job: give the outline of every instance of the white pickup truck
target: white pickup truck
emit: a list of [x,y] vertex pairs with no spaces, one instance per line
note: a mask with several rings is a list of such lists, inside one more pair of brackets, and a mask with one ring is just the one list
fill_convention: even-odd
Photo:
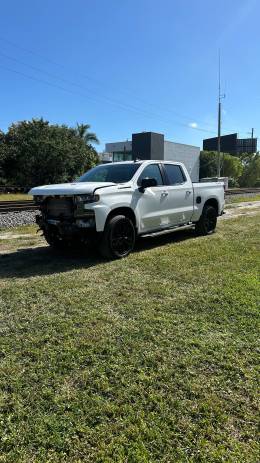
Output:
[[99,165],[90,170],[75,182],[71,183],[41,186],[32,188],[29,193],[40,208],[41,214],[37,216],[36,220],[49,244],[54,247],[65,247],[77,242],[87,243],[94,240],[102,256],[109,258],[121,258],[126,256],[133,250],[137,236],[141,236],[159,233],[186,226],[195,226],[195,231],[200,235],[206,235],[214,232],[218,216],[223,213],[224,205],[224,184],[220,182],[198,183],[193,183],[183,163],[167,161],[134,161]]

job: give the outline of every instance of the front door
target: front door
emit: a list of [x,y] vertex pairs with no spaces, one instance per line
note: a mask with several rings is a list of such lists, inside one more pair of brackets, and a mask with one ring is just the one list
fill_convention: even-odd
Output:
[[[132,208],[138,210],[139,227],[139,233],[145,233],[166,228],[170,225],[169,208],[169,197],[164,183],[159,164],[156,163],[145,166],[137,181],[137,187],[133,197],[133,201]],[[144,192],[140,192],[139,188],[143,178],[155,178],[158,186],[146,188]]]

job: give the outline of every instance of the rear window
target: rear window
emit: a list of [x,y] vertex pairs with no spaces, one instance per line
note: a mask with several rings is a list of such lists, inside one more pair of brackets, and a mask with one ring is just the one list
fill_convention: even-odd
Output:
[[175,185],[183,183],[187,180],[186,179],[182,170],[180,166],[178,165],[168,164],[164,164],[164,165],[166,172],[167,177],[170,185]]

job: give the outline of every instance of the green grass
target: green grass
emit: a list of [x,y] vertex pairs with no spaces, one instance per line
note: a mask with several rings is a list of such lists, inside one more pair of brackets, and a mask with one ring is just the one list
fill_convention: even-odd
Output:
[[228,195],[226,198],[230,204],[231,203],[250,202],[256,201],[260,201],[260,194],[253,196],[248,196],[248,195],[236,197],[235,195],[230,198],[230,201]]
[[10,201],[27,200],[31,200],[34,198],[31,196],[26,194],[20,193],[9,194],[5,193],[7,194],[0,194],[0,201]]
[[[20,246],[19,239],[10,244],[10,252],[1,258],[0,273],[1,315],[0,428],[0,462],[75,462],[123,463],[230,462],[259,462],[259,450],[257,439],[257,363],[258,317],[259,215],[223,221],[219,224],[217,234],[196,239],[190,231],[139,243],[136,252],[121,261],[105,262],[94,256],[54,256],[47,247]],[[32,244],[43,243],[38,236],[32,235]]]
[[34,235],[38,232],[36,231],[40,228],[35,224],[29,224],[25,225],[21,225],[16,227],[8,228],[4,227],[2,228],[0,227],[1,234],[30,234]]

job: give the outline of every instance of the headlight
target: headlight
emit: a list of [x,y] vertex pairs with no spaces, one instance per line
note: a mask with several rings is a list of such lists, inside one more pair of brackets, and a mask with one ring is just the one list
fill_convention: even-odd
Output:
[[91,203],[99,201],[99,195],[85,194],[83,195],[77,195],[76,198],[76,202]]

